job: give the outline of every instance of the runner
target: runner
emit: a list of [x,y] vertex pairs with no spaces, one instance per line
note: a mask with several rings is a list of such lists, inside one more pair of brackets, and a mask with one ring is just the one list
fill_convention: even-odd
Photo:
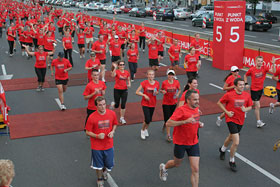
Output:
[[126,32],[121,28],[123,27],[119,25],[118,28],[117,34],[119,37],[120,42],[121,40],[122,45],[121,46],[121,50],[122,58],[124,58],[125,44],[126,36]]
[[194,47],[190,47],[189,52],[189,54],[185,56],[184,65],[185,69],[188,79],[195,78],[197,78],[197,73],[198,69],[201,65],[201,60],[198,58],[200,57],[195,54],[195,49]]
[[59,18],[56,24],[57,24],[59,35],[62,40],[63,26],[63,21],[61,17],[59,17]]
[[[25,44],[29,50],[33,45],[33,41],[32,34],[31,30],[29,26],[26,26],[27,30],[25,31],[24,32],[25,40]],[[33,56],[28,55],[27,59],[29,59]]]
[[189,79],[188,80],[188,81],[183,90],[183,93],[179,101],[178,107],[183,106],[185,103],[185,95],[188,90],[195,90],[199,95],[200,93],[198,89],[197,90],[198,84],[198,83],[197,79],[193,78]]
[[28,48],[28,46],[23,44],[22,46],[23,46],[28,54],[28,55],[37,57],[36,58],[36,61],[34,66],[35,68],[35,72],[38,78],[38,86],[36,90],[37,91],[44,91],[44,89],[43,85],[45,81],[46,69],[46,64],[47,56],[53,54],[53,52],[44,52],[44,50],[43,46],[40,46],[38,47],[39,51],[37,52],[30,52]]
[[126,69],[125,71],[125,62],[123,61],[118,61],[117,65],[115,64],[113,64],[114,68],[112,72],[111,71],[111,76],[115,78],[114,95],[114,102],[111,103],[111,109],[114,109],[119,107],[121,101],[120,119],[120,123],[125,126],[126,122],[124,118],[126,109],[126,105],[128,93],[128,88],[130,88],[131,87],[130,74]]
[[158,31],[158,38],[157,36],[158,46],[158,51],[159,59],[159,63],[163,60],[164,56],[164,46],[162,46],[166,43],[165,42],[166,39],[163,35],[161,30],[159,33]]
[[[199,33],[195,33],[194,36],[195,37],[192,41],[190,45],[190,47],[194,47],[195,49],[195,53],[199,58],[199,60],[201,60],[200,53],[201,49],[202,51],[202,46],[201,48],[202,44],[200,39],[200,35]],[[198,67],[197,76],[198,78],[198,72],[200,68],[201,67]]]
[[149,50],[149,66],[153,69],[151,70],[157,71],[159,69],[159,65],[158,58],[159,60],[158,49],[158,45],[155,37],[153,35],[151,38],[147,40],[147,42]]
[[87,26],[84,31],[86,38],[87,49],[87,53],[89,53],[89,52],[91,48],[90,49],[90,44],[92,44],[94,40],[93,39],[94,31],[95,31],[93,27],[91,27],[89,22],[87,22]]
[[96,170],[97,178],[97,187],[104,187],[104,180],[108,180],[108,172],[111,171],[114,165],[114,155],[113,138],[118,124],[115,112],[106,108],[106,99],[102,96],[98,96],[95,101],[95,105],[97,106],[97,111],[92,114],[89,118],[86,124],[85,130],[87,135],[90,136],[91,142],[92,157],[91,158],[91,168]]
[[277,81],[276,87],[277,95],[278,98],[276,102],[274,103],[270,103],[269,113],[272,114],[273,114],[273,113],[275,109],[275,107],[280,106],[280,68],[278,68],[276,72],[274,74],[272,78],[273,80]]
[[[178,44],[178,40],[177,39],[173,39],[173,43],[169,49],[168,52],[170,58],[171,64],[172,65],[168,68],[174,70],[176,72],[178,70],[179,64],[179,60],[181,57],[181,48]],[[174,78],[177,79],[176,75]]]
[[85,58],[85,38],[83,30],[78,28],[79,27],[76,27],[79,32],[77,32],[77,36],[78,40],[77,42],[79,50],[80,56],[80,58]]
[[68,70],[69,72],[72,68],[72,66],[68,59],[64,58],[64,54],[63,52],[59,52],[58,54],[58,58],[53,60],[51,66],[51,76],[53,76],[53,68],[55,68],[55,83],[57,87],[58,91],[59,99],[61,105],[60,106],[61,110],[66,110],[66,108],[64,104],[64,97],[63,93],[65,92],[67,88],[68,78]]
[[135,43],[131,44],[130,48],[127,52],[128,63],[129,65],[130,72],[131,78],[131,82],[134,82],[135,75],[137,71],[137,67],[139,58],[139,54],[138,49],[135,49],[135,44],[133,44]]
[[[223,87],[223,91],[230,92],[230,91],[234,91],[235,86],[234,84],[234,80],[237,78],[241,78],[241,76],[239,74],[239,70],[237,66],[232,66],[231,68],[231,72],[225,77],[224,82],[225,82]],[[220,126],[223,118],[225,117],[225,113],[224,112],[219,116],[218,115],[217,120],[216,122],[217,126]]]
[[[147,72],[147,76],[148,80],[146,80],[140,83],[140,85],[137,89],[136,91],[136,95],[142,96],[142,100],[141,103],[144,115],[144,119],[145,117],[141,131],[141,139],[145,140],[149,135],[148,130],[148,128],[152,119],[153,114],[155,109],[156,103],[156,95],[158,95],[160,85],[158,81],[154,80],[155,76],[155,71],[153,70],[148,70]],[[140,91],[143,89],[143,92]]]
[[64,56],[65,54],[64,58],[69,59],[69,60],[71,64],[73,68],[74,66],[72,58],[72,52],[73,48],[72,43],[72,39],[70,33],[70,29],[67,29],[65,33],[65,37],[62,39],[62,43],[64,51]]
[[237,77],[234,81],[235,89],[234,91],[228,92],[217,102],[218,106],[225,112],[226,116],[226,121],[228,126],[229,132],[230,132],[228,136],[225,140],[223,146],[219,148],[220,154],[220,159],[224,161],[225,157],[226,150],[230,143],[232,142],[232,144],[230,150],[230,162],[229,160],[230,169],[235,172],[237,171],[235,160],[234,156],[238,146],[239,145],[240,135],[239,135],[244,123],[245,116],[245,112],[247,112],[252,109],[252,107],[253,103],[251,98],[250,97],[249,93],[245,92],[244,91],[245,84],[243,79]]
[[119,38],[118,35],[114,35],[111,37],[114,37],[110,43],[109,44],[110,53],[111,57],[112,65],[111,69],[113,70],[114,68],[114,66],[116,66],[118,61],[121,60],[121,46],[122,44],[120,40],[119,42]]
[[90,115],[97,110],[95,102],[95,99],[99,96],[104,96],[105,94],[106,86],[104,82],[99,80],[100,73],[99,72],[97,69],[93,69],[92,72],[91,77],[92,75],[92,81],[89,82],[86,87],[83,93],[84,99],[89,101],[88,102],[87,112],[86,123]]
[[174,151],[174,160],[169,160],[166,164],[162,163],[159,165],[160,171],[160,178],[163,182],[167,180],[167,170],[175,167],[179,167],[183,160],[185,152],[187,152],[190,165],[191,169],[191,175],[190,180],[193,187],[198,187],[199,181],[199,165],[200,155],[198,135],[198,129],[203,127],[205,125],[199,121],[200,117],[199,110],[199,94],[193,90],[189,90],[185,96],[185,100],[186,104],[184,106],[177,108],[173,114],[167,122],[166,125],[170,127],[174,127],[173,135]]
[[16,31],[14,29],[14,23],[11,23],[10,28],[9,26],[6,33],[6,37],[9,45],[9,55],[10,57],[14,55],[13,49],[14,47],[14,43],[16,35]]
[[141,25],[139,32],[140,32],[139,37],[140,41],[139,46],[139,50],[141,50],[141,46],[143,46],[142,50],[143,48],[143,54],[145,51],[145,47],[146,33],[147,32],[144,25],[144,22],[142,22]]
[[90,55],[90,59],[88,60],[87,61],[85,65],[85,69],[88,70],[88,82],[92,81],[92,70],[95,69],[99,71],[97,72],[100,72],[100,68],[101,64],[99,60],[99,59],[96,58],[96,54],[93,52],[91,52]]
[[[56,44],[57,44],[57,42],[53,36],[52,38],[52,32],[50,32],[48,31],[44,39],[44,50],[45,52],[49,52],[53,51],[54,52]],[[53,54],[47,57],[47,61],[48,67],[50,67],[49,58],[52,63],[53,58]]]
[[136,35],[136,31],[134,29],[133,31],[132,29],[131,34],[128,35],[128,45],[134,43],[135,43],[135,47],[138,48],[139,37]]
[[163,94],[164,94],[163,99],[162,106],[164,117],[164,121],[163,130],[166,129],[167,139],[168,143],[172,141],[172,138],[170,134],[170,127],[166,127],[166,123],[168,120],[172,115],[176,108],[177,104],[178,98],[181,92],[181,89],[180,84],[178,80],[174,80],[175,75],[176,75],[174,70],[168,70],[167,73],[167,77],[168,79],[162,82],[162,84],[160,92]]
[[[256,117],[257,121],[257,127],[260,128],[267,124],[260,120],[260,100],[263,93],[263,89],[264,81],[266,77],[266,73],[270,71],[270,72],[275,73],[275,60],[273,57],[272,61],[272,65],[270,69],[264,66],[263,65],[263,57],[261,56],[257,56],[256,59],[256,67],[252,67],[248,70],[244,76],[244,79],[246,87],[248,90],[250,87],[251,93],[251,97],[253,101],[255,112]],[[247,79],[248,76],[251,76],[251,88],[249,85]]]
[[98,39],[97,41],[93,43],[92,47],[92,51],[96,53],[96,59],[97,57],[100,61],[101,65],[101,73],[102,81],[105,82],[106,82],[105,79],[105,74],[106,58],[106,43],[103,39],[103,35],[98,35]]

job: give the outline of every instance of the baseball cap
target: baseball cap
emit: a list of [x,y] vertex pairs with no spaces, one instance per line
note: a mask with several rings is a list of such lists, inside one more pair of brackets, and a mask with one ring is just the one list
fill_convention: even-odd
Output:
[[169,70],[167,71],[167,75],[168,75],[172,73],[174,75],[175,75],[175,71],[173,70]]
[[64,53],[63,52],[59,52],[58,55],[58,57],[63,58],[64,57]]
[[115,35],[114,38],[117,39],[119,38],[118,35]]
[[95,57],[96,55],[96,53],[95,52],[91,52],[90,55],[91,56]]
[[232,66],[231,68],[231,72],[235,72],[233,71],[239,70],[237,66]]

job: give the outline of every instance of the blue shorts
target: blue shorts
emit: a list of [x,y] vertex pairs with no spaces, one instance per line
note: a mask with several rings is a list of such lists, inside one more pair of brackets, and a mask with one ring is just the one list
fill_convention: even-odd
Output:
[[92,168],[96,170],[102,170],[103,168],[107,168],[108,172],[109,170],[110,172],[114,165],[114,148],[109,148],[111,149],[103,150],[94,150],[92,149],[91,167]]
[[194,145],[179,145],[175,144],[174,149],[174,156],[179,159],[185,158],[184,157],[185,152],[187,152],[189,158],[191,156],[197,157],[201,157],[200,156],[199,144],[198,143]]

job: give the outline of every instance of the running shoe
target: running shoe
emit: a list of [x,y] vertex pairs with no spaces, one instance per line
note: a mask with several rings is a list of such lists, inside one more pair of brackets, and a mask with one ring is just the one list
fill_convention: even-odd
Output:
[[124,118],[122,117],[120,118],[120,122],[122,125],[126,125],[126,122]]
[[167,179],[168,174],[166,169],[165,168],[165,164],[163,163],[161,163],[159,167],[160,173],[159,174],[160,180],[164,181],[168,180]]
[[45,90],[41,85],[40,90],[41,92],[45,91]]
[[16,52],[16,48],[14,48],[13,51]]
[[145,129],[144,133],[145,131],[145,136],[148,137],[149,137],[149,134],[147,129]]
[[222,121],[219,116],[217,118],[216,124],[219,128],[221,125]]
[[112,101],[109,107],[110,110],[114,110],[115,108],[115,103],[116,102]]
[[61,109],[62,111],[66,110],[66,108],[64,104],[61,105]]
[[13,56],[13,53],[8,55],[11,57]]
[[258,121],[257,122],[257,128],[260,128],[266,125],[267,124],[263,122],[260,120]]
[[80,59],[82,59],[82,55],[80,55]]
[[146,139],[145,133],[145,129],[144,132],[141,128],[141,139],[144,140]]
[[221,149],[221,147],[219,148],[220,156],[220,160],[225,160],[225,151],[224,153]]
[[133,78],[131,81],[132,82],[134,82]]
[[37,92],[40,92],[41,91],[41,87],[39,85],[36,89]]
[[26,53],[22,52],[22,56],[26,55],[24,54]]
[[97,180],[97,187],[104,187],[104,181],[102,180]]
[[143,54],[145,52],[144,48],[143,50]]
[[171,136],[167,136],[167,142],[171,143],[172,141],[173,140]]
[[108,172],[105,168],[105,171],[103,171],[103,177],[104,181],[107,181],[108,179]]
[[270,103],[269,113],[272,114],[273,114],[275,108],[274,103]]
[[229,162],[230,168],[233,172],[237,172],[237,170],[235,162]]
[[280,140],[279,140],[274,144],[273,151],[276,151],[280,146]]

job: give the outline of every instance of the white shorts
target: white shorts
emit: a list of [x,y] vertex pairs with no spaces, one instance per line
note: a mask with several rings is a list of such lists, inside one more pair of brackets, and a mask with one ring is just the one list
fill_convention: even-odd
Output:
[[93,42],[93,38],[86,38],[86,43],[88,43]]

